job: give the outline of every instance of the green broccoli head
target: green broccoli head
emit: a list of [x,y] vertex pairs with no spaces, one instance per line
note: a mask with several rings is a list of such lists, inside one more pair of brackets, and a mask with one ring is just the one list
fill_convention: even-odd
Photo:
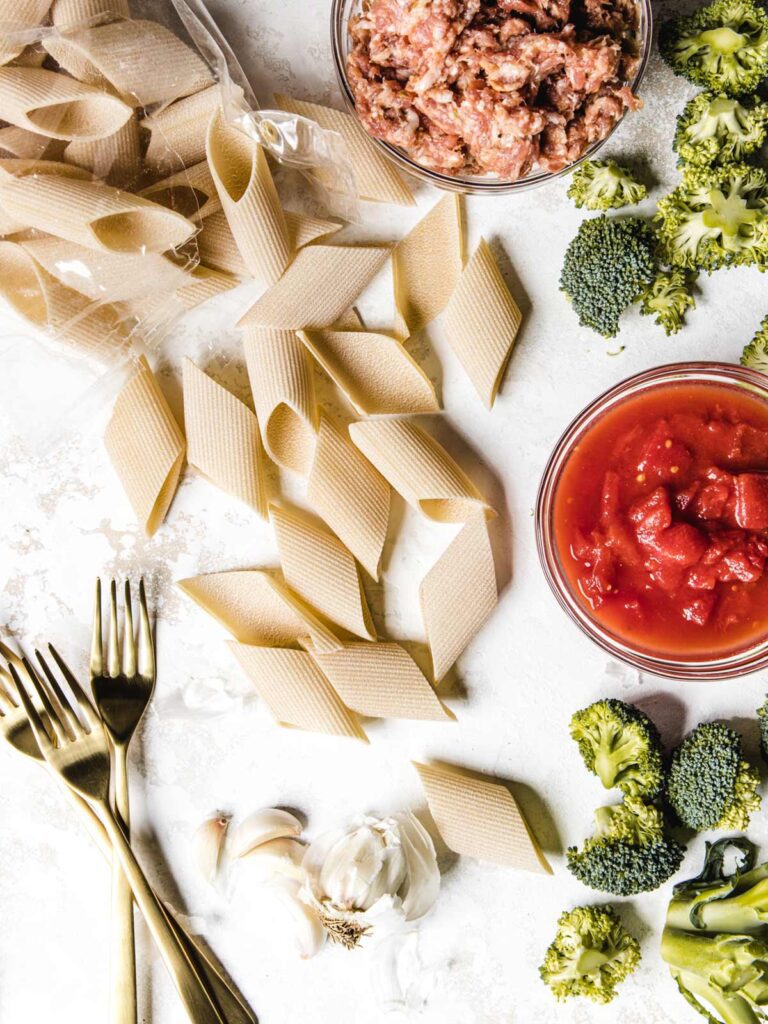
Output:
[[[768,694],[762,705],[757,709],[757,713],[760,736],[760,748],[763,759],[768,763]],[[768,347],[768,317],[764,320],[766,337],[765,343]],[[765,372],[768,372],[768,354],[766,357],[766,368]]]
[[742,741],[738,733],[719,722],[699,724],[672,754],[667,783],[667,799],[681,823],[696,831],[711,829],[743,830],[747,827],[751,813],[759,809],[761,801],[757,791],[760,780],[758,772],[742,757]]
[[762,269],[768,268],[768,179],[761,169],[740,163],[717,168],[687,168],[679,187],[659,201],[656,219],[659,236],[666,261],[673,266],[710,272],[719,268],[740,265],[755,265]]
[[618,333],[620,315],[638,298],[653,279],[656,269],[656,238],[650,226],[640,218],[608,218],[602,215],[596,218],[583,221],[566,250],[560,280],[560,288],[570,300],[583,326],[589,327],[606,337],[613,337]]
[[761,148],[768,132],[768,104],[754,99],[739,100],[725,95],[702,92],[689,101],[677,121],[674,148],[683,163],[701,166],[742,161]]
[[682,846],[665,835],[663,815],[658,808],[644,804],[641,799],[627,796],[621,805],[601,808],[595,813],[597,827],[593,836],[585,841],[581,850],[574,847],[567,849],[567,867],[578,879],[591,888],[617,895],[626,896],[654,890],[664,883],[680,866],[684,851]]
[[766,315],[754,337],[744,348],[740,361],[742,365],[768,374],[768,315]]
[[598,776],[606,789],[618,788],[630,796],[642,796],[650,800],[659,793],[663,785],[662,746],[658,731],[646,714],[634,706],[615,699],[603,699],[573,714],[570,725],[571,736],[577,743],[587,769]]
[[636,204],[643,200],[647,194],[646,186],[637,182],[629,169],[610,160],[606,161],[593,160],[582,163],[573,173],[568,195],[577,207],[592,210],[603,211]]
[[556,937],[546,952],[544,961],[539,969],[542,980],[548,985],[558,1000],[564,1000],[574,996],[584,996],[602,1005],[609,1002],[616,996],[616,986],[635,970],[640,960],[640,948],[637,940],[627,932],[611,906],[586,906],[563,912],[558,921]]
[[667,336],[677,333],[683,327],[686,310],[695,308],[695,300],[691,292],[689,282],[684,271],[677,268],[666,272],[660,272],[642,296],[640,310],[642,315],[654,316],[656,323],[663,328]]
[[700,8],[691,15],[674,18],[662,24],[659,40],[660,52],[673,71],[698,85],[715,92],[736,96],[753,93],[768,72],[768,16],[763,8],[753,0],[717,0],[709,5]]

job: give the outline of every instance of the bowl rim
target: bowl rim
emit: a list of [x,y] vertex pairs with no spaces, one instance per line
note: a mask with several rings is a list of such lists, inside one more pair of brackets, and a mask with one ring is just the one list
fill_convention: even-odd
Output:
[[[556,172],[539,171],[519,179],[489,179],[478,176],[450,176],[420,165],[398,148],[365,132],[384,155],[402,170],[447,191],[481,195],[498,195],[531,190],[570,174],[578,166],[595,157],[623,122],[630,110],[626,110],[604,138],[595,142],[577,159]],[[346,73],[345,44],[350,13],[346,8],[360,0],[331,0],[331,48],[336,77],[346,109],[359,122],[352,91]],[[639,64],[635,74],[628,84],[633,93],[639,93],[652,51],[654,20],[652,0],[636,0],[640,12],[642,42]]]
[[744,387],[768,403],[768,376],[750,368],[718,361],[691,361],[666,364],[633,374],[604,391],[584,407],[567,426],[553,447],[540,481],[535,508],[535,531],[538,556],[545,577],[559,605],[580,630],[608,654],[641,671],[669,679],[696,681],[720,680],[742,677],[768,666],[768,628],[762,638],[740,650],[712,657],[678,658],[668,654],[657,654],[633,645],[597,622],[574,593],[558,554],[553,529],[554,500],[561,473],[576,443],[605,412],[639,393],[674,383],[719,383]]

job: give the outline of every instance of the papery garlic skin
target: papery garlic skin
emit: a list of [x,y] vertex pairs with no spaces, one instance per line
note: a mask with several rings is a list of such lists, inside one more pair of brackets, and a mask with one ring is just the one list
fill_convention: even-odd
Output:
[[198,871],[209,884],[215,885],[222,863],[230,820],[228,816],[219,814],[208,819],[201,824],[195,832],[192,839],[193,858]]
[[252,814],[237,826],[232,837],[232,853],[237,858],[248,855],[255,848],[274,839],[301,836],[302,824],[296,816],[280,808],[265,808]]

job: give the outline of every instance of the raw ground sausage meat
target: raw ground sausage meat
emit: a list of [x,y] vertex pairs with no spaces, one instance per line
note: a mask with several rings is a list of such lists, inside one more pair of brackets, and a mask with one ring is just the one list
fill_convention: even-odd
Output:
[[358,114],[368,133],[403,150],[419,165],[450,175],[490,174],[515,181],[537,168],[556,172],[580,157],[591,144],[604,138],[626,111],[641,106],[627,85],[636,70],[637,0],[364,0],[362,12],[350,20],[351,48],[346,67]]

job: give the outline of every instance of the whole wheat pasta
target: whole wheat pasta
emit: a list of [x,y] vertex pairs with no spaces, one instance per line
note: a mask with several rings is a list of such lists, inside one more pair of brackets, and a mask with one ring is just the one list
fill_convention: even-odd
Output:
[[12,125],[0,128],[0,154],[4,157],[27,159],[41,159],[52,143],[50,138]]
[[13,42],[6,33],[11,32],[19,32],[40,25],[45,19],[51,4],[51,0],[0,0],[0,64],[6,64],[20,55],[26,44]]
[[445,843],[454,852],[481,860],[537,873],[552,874],[552,870],[511,792],[503,784],[471,774],[452,765],[414,763],[424,788],[430,812]]
[[304,347],[292,331],[246,326],[244,330],[244,350],[255,408],[262,432],[264,446],[268,455],[276,464],[304,475],[308,475],[314,455],[317,414],[312,368]]
[[349,432],[353,442],[389,483],[408,503],[422,512],[429,518],[439,522],[464,522],[480,509],[486,516],[495,516],[493,510],[449,454],[431,435],[413,422],[387,419],[359,421],[350,425]]
[[18,244],[6,241],[0,243],[0,296],[31,326],[93,358],[103,362],[112,360],[118,352],[125,350],[130,340],[130,330],[114,305],[106,303],[97,305],[75,291],[62,285],[50,275]]
[[390,513],[391,491],[386,481],[343,432],[328,419],[321,415],[314,456],[307,486],[307,498],[312,508],[328,525],[373,579],[378,580]]
[[214,76],[201,57],[168,29],[156,22],[140,19],[120,19],[89,27],[71,28],[65,34],[45,36],[43,45],[60,66],[81,81],[102,87],[109,86],[130,106],[143,107],[158,103],[166,103],[199,91],[212,84]]
[[207,162],[204,161],[159,181],[141,191],[140,195],[164,206],[172,209],[196,223],[221,210],[221,204]]
[[239,641],[245,644],[276,647],[295,646],[300,642],[310,640],[316,649],[326,652],[340,649],[341,643],[317,615],[288,588],[279,572],[266,570],[237,570],[204,575],[179,581],[177,586],[227,629]]
[[335,246],[312,244],[300,250],[280,280],[261,296],[242,319],[239,326],[251,324],[287,329],[320,329],[332,326],[360,294],[386,260],[389,250],[381,246]]
[[278,724],[311,731],[366,740],[365,734],[355,713],[346,707],[307,652],[277,648],[250,646],[231,641],[229,647],[267,705]]
[[247,268],[254,277],[271,284],[279,279],[289,262],[291,254],[284,215],[265,155],[259,143],[225,120],[222,112],[216,112],[209,125],[206,147],[207,160],[228,223]]
[[453,720],[455,717],[439,698],[412,658],[404,648],[394,642],[376,642],[355,641],[344,643],[338,651],[321,652],[308,645],[308,650],[348,708],[366,717],[411,719],[441,721]]
[[205,161],[207,129],[212,116],[221,107],[222,97],[220,87],[216,84],[190,96],[183,98],[144,118],[140,124],[151,133],[144,160],[146,168],[154,175],[164,176]]
[[130,188],[135,184],[141,172],[141,149],[138,120],[135,113],[122,127],[112,134],[98,140],[76,140],[68,144],[64,151],[63,160],[86,169],[108,184],[120,188]]
[[438,411],[440,407],[430,380],[397,339],[381,333],[362,331],[325,330],[321,331],[300,331],[299,336],[314,357],[349,400],[356,411],[363,415],[428,413]]
[[109,456],[138,520],[150,536],[164,520],[176,490],[184,460],[185,448],[184,437],[169,407],[145,358],[141,357],[136,371],[117,397],[105,436],[105,443]]
[[[362,128],[356,118],[348,113],[278,94],[274,99],[281,109],[316,122],[321,128],[339,133],[346,144],[358,194],[364,199],[408,205],[413,205],[414,199],[410,189]],[[317,168],[312,171],[326,187],[333,189],[336,179],[332,173],[322,168]]]
[[423,328],[441,312],[447,304],[459,278],[463,265],[463,249],[460,195],[449,195],[440,200],[393,249],[393,274],[396,309],[396,330],[403,338]]
[[258,423],[255,415],[246,405],[201,370],[190,359],[185,359],[183,369],[184,404],[189,463],[221,489],[250,505],[260,516],[267,517],[266,498]]
[[282,568],[287,583],[296,594],[331,621],[354,635],[373,640],[376,636],[356,563],[351,554],[335,535],[296,511],[273,505],[270,509],[272,523],[275,529]]
[[0,183],[0,208],[17,221],[47,233],[92,248],[115,252],[162,252],[183,244],[195,231],[195,226],[184,217],[157,204],[98,182],[76,180],[55,175],[41,175],[18,178]]
[[99,139],[117,132],[132,116],[132,108],[115,96],[61,74],[41,68],[2,67],[0,71],[0,110],[4,119],[14,125],[31,132],[66,141]]
[[446,308],[443,321],[447,339],[483,402],[490,409],[496,397],[502,376],[510,357],[521,321],[521,313],[507,287],[487,242],[482,238],[475,252],[464,269]]
[[479,510],[469,520],[424,578],[420,587],[420,603],[433,665],[433,679],[440,681],[482,627],[498,602],[494,561],[485,517]]
[[109,15],[120,18],[130,18],[130,12],[128,0],[53,0],[51,11],[51,21],[58,28],[67,28],[89,22],[101,15]]

